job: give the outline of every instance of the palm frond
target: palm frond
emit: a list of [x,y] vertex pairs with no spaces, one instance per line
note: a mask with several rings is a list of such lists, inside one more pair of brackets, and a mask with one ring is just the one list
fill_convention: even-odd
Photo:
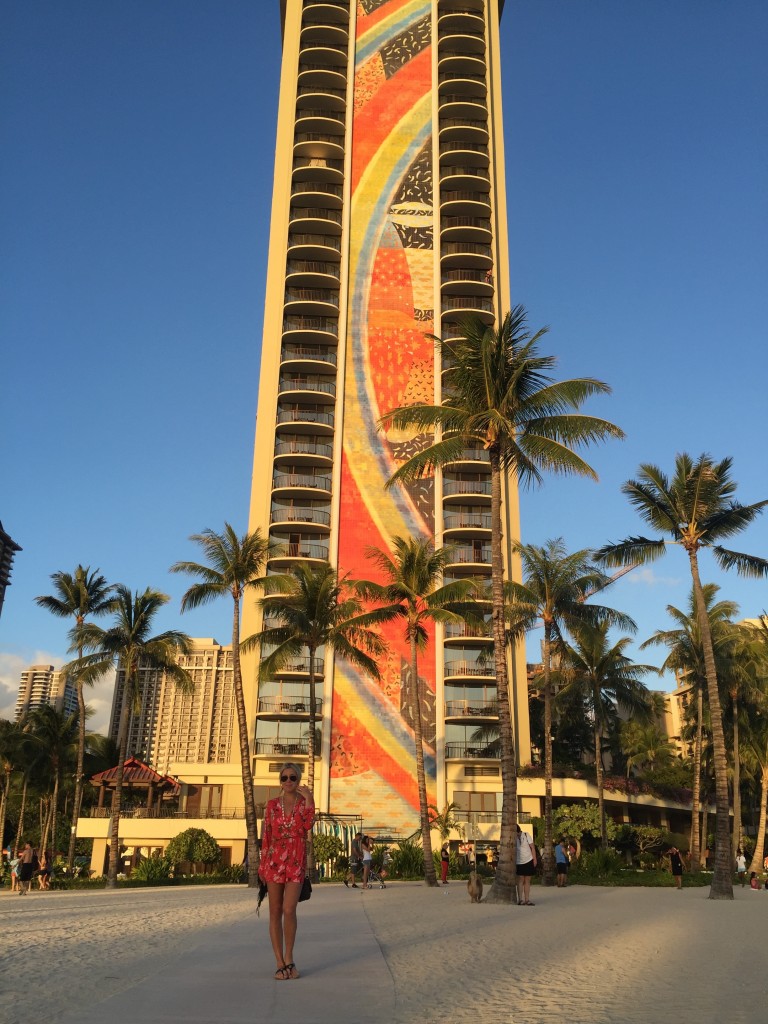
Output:
[[610,566],[616,567],[629,565],[633,563],[646,564],[653,562],[662,557],[666,552],[667,541],[634,536],[617,543],[609,543],[594,552],[594,557],[597,562]]
[[735,568],[739,575],[750,578],[763,578],[768,575],[768,560],[760,557],[733,551],[714,545],[711,549],[719,565],[726,570]]

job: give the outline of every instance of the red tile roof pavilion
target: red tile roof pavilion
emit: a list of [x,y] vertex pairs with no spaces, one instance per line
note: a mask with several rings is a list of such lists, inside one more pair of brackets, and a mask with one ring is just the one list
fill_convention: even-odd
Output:
[[[124,762],[123,769],[123,785],[127,788],[141,789],[146,788],[156,793],[173,797],[178,795],[180,791],[180,784],[175,778],[161,774],[137,758],[131,757]],[[90,781],[94,786],[98,786],[104,789],[115,788],[118,766],[115,766],[91,777]]]

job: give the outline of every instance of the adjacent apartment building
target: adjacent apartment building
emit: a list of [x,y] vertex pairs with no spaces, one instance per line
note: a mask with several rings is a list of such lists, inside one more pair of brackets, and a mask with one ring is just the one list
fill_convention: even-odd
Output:
[[56,669],[51,665],[34,665],[22,670],[15,712],[16,722],[27,713],[45,705],[50,705],[67,714],[77,713],[78,705],[76,688],[68,679],[66,674]]
[[2,522],[0,522],[0,615],[2,612],[6,589],[10,584],[11,571],[15,554],[23,549],[21,548],[2,527]]

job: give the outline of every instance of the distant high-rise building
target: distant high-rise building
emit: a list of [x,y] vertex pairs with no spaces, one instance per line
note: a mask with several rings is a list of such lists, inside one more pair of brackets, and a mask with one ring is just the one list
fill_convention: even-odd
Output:
[[45,705],[50,705],[68,714],[75,713],[78,709],[77,691],[75,687],[67,678],[66,674],[50,665],[34,665],[22,671],[18,697],[15,710],[16,720],[28,712]]
[[[161,771],[168,771],[172,764],[223,764],[233,759],[232,742],[235,724],[231,646],[222,646],[213,639],[193,639],[190,654],[178,656],[178,664],[189,671],[194,687],[191,692],[184,692],[165,673],[149,668],[140,668],[139,709],[131,712],[129,718],[127,751]],[[124,693],[124,672],[118,668],[108,736],[117,741]]]
[[[390,552],[394,536],[432,539],[454,551],[446,578],[490,577],[490,473],[487,453],[477,446],[464,451],[436,477],[387,490],[386,483],[400,464],[431,439],[379,429],[380,416],[399,405],[441,402],[441,364],[432,336],[457,337],[468,314],[497,325],[510,304],[499,36],[500,0],[288,0],[283,6],[283,50],[250,528],[260,528],[274,545],[267,571],[281,572],[298,563],[329,564],[357,578],[375,578],[377,571],[364,554],[371,545]],[[342,659],[324,656],[317,796],[320,808],[342,814],[365,810],[369,820],[411,831],[418,822],[412,710],[421,703],[430,800],[470,808],[476,789],[484,790],[482,807],[496,807],[501,780],[494,736],[498,734],[496,689],[487,627],[434,629],[414,681],[400,623],[384,629],[391,648],[376,682]],[[247,707],[255,716],[255,768],[258,787],[272,783],[279,758],[307,755],[307,664],[258,684],[254,665],[245,680]],[[521,644],[510,660],[510,687],[518,756],[523,763],[530,758],[525,656]],[[511,544],[520,537],[517,488],[510,477],[503,487],[506,572],[514,570]],[[244,636],[259,628],[254,604],[245,607]]]
[[0,521],[0,615],[2,611],[5,595],[6,588],[10,583],[10,578],[12,566],[15,554],[23,549],[4,531]]

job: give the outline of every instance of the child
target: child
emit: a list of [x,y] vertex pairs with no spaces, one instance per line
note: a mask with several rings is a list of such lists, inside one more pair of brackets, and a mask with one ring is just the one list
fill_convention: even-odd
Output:
[[753,890],[759,890],[760,884],[756,872],[752,871],[750,877],[750,888]]

